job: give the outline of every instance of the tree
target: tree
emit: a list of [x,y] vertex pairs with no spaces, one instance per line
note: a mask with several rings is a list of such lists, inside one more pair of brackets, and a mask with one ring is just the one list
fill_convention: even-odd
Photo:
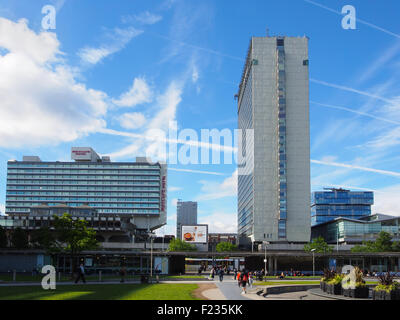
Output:
[[55,249],[55,241],[56,241],[54,233],[47,227],[43,227],[41,228],[33,231],[31,235],[31,244],[35,247],[39,248],[44,249],[49,253],[52,253]]
[[[71,258],[72,262],[75,256],[80,252],[86,250],[96,249],[98,247],[98,243],[96,239],[96,232],[92,228],[88,228],[87,225],[88,222],[84,220],[73,220],[70,214],[65,214],[60,217],[55,215],[54,218],[55,236],[56,240],[54,243],[54,251],[68,254]],[[72,270],[74,273],[74,265],[72,265]]]
[[219,252],[227,252],[236,251],[238,247],[237,246],[229,242],[221,242],[216,245],[216,251]]
[[11,234],[11,244],[13,248],[20,249],[25,249],[29,247],[28,234],[27,232],[19,227],[16,227]]
[[353,252],[383,252],[400,251],[400,245],[398,241],[392,242],[392,237],[388,232],[382,231],[381,231],[375,241],[365,241],[361,244],[363,245],[358,245],[354,246],[351,250]]
[[7,236],[6,231],[1,225],[0,227],[0,248],[6,248],[8,243],[8,239]]
[[170,241],[168,251],[197,251],[197,247],[180,239],[174,239]]
[[329,253],[333,251],[333,248],[327,244],[322,236],[313,239],[311,243],[309,243],[304,246],[304,250],[307,252],[311,252],[312,249],[315,249],[315,252],[318,253]]

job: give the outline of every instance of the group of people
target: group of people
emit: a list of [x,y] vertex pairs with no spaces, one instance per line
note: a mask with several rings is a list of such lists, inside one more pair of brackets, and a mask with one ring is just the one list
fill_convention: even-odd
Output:
[[224,281],[223,280],[223,277],[225,273],[229,274],[229,271],[225,265],[225,267],[219,266],[214,266],[211,268],[210,275],[210,279],[214,279],[215,275],[218,275],[219,277],[220,282]]
[[254,277],[256,277],[256,273],[254,272],[248,272],[247,270],[237,271],[235,268],[234,270],[234,280],[237,280],[238,284],[238,286],[242,288],[242,290],[241,294],[246,294],[246,289],[247,283],[251,289],[254,281]]

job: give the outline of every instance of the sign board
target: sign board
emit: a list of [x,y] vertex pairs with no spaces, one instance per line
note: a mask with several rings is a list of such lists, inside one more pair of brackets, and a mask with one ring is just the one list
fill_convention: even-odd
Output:
[[208,241],[208,225],[183,225],[181,230],[182,240],[186,242],[193,243],[207,243]]

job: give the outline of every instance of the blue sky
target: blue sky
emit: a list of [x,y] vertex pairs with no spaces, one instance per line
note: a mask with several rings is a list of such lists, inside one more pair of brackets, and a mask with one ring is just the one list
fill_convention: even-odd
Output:
[[[235,129],[237,125],[237,108],[234,97],[237,92],[250,37],[265,35],[268,27],[270,35],[308,36],[310,63],[311,176],[312,190],[333,186],[375,191],[374,211],[400,216],[400,205],[397,199],[400,192],[400,84],[397,80],[400,72],[400,27],[399,22],[400,3],[394,0],[376,1],[268,0],[236,1],[218,0],[111,1],[71,0],[3,0],[0,5],[0,211],[4,211],[7,159],[21,160],[23,155],[38,155],[44,160],[70,160],[70,146],[92,146],[100,155],[110,155],[114,161],[130,161],[158,145],[143,138],[153,129],[167,130],[169,121],[176,121],[179,131],[188,127],[200,133],[201,129]],[[174,235],[176,219],[176,199],[199,201],[199,223],[210,223],[210,232],[236,232],[236,167],[234,163],[209,165],[170,165],[168,177],[168,224],[162,232]],[[42,26],[42,7],[49,3],[57,8],[55,30],[43,31]],[[355,31],[342,29],[342,8],[345,4],[355,6],[357,22]]]

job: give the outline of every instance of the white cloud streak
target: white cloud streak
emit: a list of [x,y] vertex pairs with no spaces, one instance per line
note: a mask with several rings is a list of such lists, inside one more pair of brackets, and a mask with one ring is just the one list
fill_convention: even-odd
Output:
[[[357,17],[356,20],[358,22],[368,26],[376,30],[383,32],[387,34],[395,37],[400,39],[400,35],[371,23],[368,22]],[[314,5],[324,9],[331,12],[338,14],[338,15],[343,16],[343,14],[342,13],[338,11],[323,5],[314,1],[308,0],[303,0],[306,2]]]

